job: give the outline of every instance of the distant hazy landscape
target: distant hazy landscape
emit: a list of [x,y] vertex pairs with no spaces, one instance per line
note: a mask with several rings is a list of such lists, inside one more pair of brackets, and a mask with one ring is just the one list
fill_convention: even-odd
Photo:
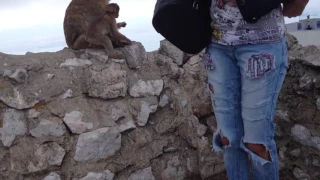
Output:
[[[54,52],[63,49],[66,45],[64,36],[63,31],[63,25],[38,25],[40,26],[29,27],[21,29],[13,29],[0,31],[0,51],[9,54],[24,54],[27,52]],[[147,25],[140,25],[144,28],[130,27],[128,24],[128,27],[120,31],[131,39],[135,41],[139,41],[143,44],[147,51],[151,51],[156,50],[159,46],[159,41],[164,38],[157,33]]]
[[[27,52],[53,52],[58,51],[66,47],[63,30],[63,26],[62,24],[65,6],[59,5],[59,17],[56,21],[60,23],[50,24],[49,21],[47,25],[43,24],[28,25],[27,22],[22,21],[20,27],[19,24],[14,24],[18,27],[5,28],[7,27],[0,27],[0,52],[11,54],[24,54]],[[130,0],[123,0],[121,1],[123,9],[121,16],[117,21],[126,21],[129,25],[120,31],[131,39],[142,43],[148,52],[159,49],[159,41],[164,38],[156,32],[153,27],[151,22],[155,0],[139,0],[134,2]],[[318,7],[313,7],[311,3],[307,10],[301,18],[301,19],[306,18],[306,16],[310,14],[312,18],[315,17],[320,17],[319,14]],[[143,11],[131,13],[132,8],[137,2]],[[6,20],[8,25],[12,22],[0,13],[0,21]],[[299,18],[292,18],[290,19],[286,18],[286,23],[295,22],[299,21]],[[59,2],[63,2],[66,6],[69,1],[59,0]],[[36,14],[34,18],[30,17],[31,20],[40,17]],[[39,9],[37,8],[31,9],[31,12]],[[13,11],[7,11],[7,13],[13,13]],[[43,20],[44,23],[48,21]],[[24,2],[23,0],[18,2]],[[42,1],[36,1],[40,3]],[[53,0],[52,3],[56,3]],[[51,4],[45,4],[48,6]],[[56,9],[51,11],[57,11]]]
[[[0,51],[9,54],[24,54],[27,52],[54,52],[63,49],[66,45],[63,30],[63,21],[66,7],[67,7],[71,0],[20,0],[8,1],[0,0],[0,22],[2,23],[0,27]],[[132,40],[141,42],[148,52],[158,49],[160,40],[163,39],[153,28],[151,23],[154,7],[156,0],[112,0],[121,6],[120,17],[116,20],[119,22],[126,21],[128,26],[120,31]]]

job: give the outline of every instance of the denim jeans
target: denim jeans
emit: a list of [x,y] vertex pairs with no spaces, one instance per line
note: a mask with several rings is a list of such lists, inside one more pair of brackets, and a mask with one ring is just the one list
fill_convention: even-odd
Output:
[[[213,136],[213,149],[217,152],[223,152],[227,174],[229,180],[250,180],[250,175],[249,157],[251,160],[251,164],[254,180],[279,180],[278,158],[275,140],[274,141],[275,125],[273,120],[277,99],[287,71],[288,65],[288,55],[286,41],[285,37],[281,41],[266,44],[227,46],[211,43],[206,49],[203,60],[208,76],[208,88],[210,92],[213,108],[217,122],[217,131]],[[267,160],[259,156],[246,147],[246,143],[263,145],[270,154],[271,160]],[[229,140],[229,144],[224,146],[221,140],[222,136]]]

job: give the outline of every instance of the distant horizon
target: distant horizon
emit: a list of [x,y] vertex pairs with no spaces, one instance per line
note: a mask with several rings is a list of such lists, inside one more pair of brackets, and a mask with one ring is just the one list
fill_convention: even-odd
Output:
[[[1,2],[0,11],[0,20],[2,24],[0,27],[0,52],[8,54],[24,54],[27,52],[53,52],[61,50],[67,46],[65,40],[63,30],[63,22],[65,10],[71,0],[48,0],[44,1],[40,0],[16,0],[12,1],[5,1]],[[131,39],[142,43],[148,52],[156,50],[160,47],[160,41],[164,39],[162,36],[155,31],[151,23],[153,14],[154,6],[157,0],[112,0],[112,2],[118,3],[121,7],[119,22],[126,21],[128,25],[120,31]],[[320,0],[310,0],[308,5],[303,15],[299,17],[291,18],[285,18],[286,23],[298,22],[300,19],[304,19],[307,15],[311,15],[311,18],[316,17],[320,17]],[[136,8],[131,7],[140,7],[144,11],[136,11]]]
[[[17,28],[5,30],[0,31],[1,36],[0,47],[0,52],[7,54],[18,55],[23,55],[29,52],[37,53],[40,52],[55,52],[63,49],[67,47],[67,45],[65,41],[65,37],[63,31],[63,24],[55,24],[51,25],[37,25],[29,27],[23,28]],[[141,29],[128,26],[120,31],[132,40],[142,43],[147,52],[150,52],[156,50],[160,47],[160,41],[164,39],[163,37],[154,30],[150,29]],[[13,34],[16,37],[12,38]]]

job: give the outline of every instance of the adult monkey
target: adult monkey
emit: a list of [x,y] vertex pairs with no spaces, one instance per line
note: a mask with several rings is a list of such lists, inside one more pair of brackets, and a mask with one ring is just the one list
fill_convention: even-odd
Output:
[[102,16],[107,12],[112,13],[117,13],[117,7],[111,4],[109,4],[110,0],[72,0],[67,8],[65,13],[64,24],[64,31],[66,42],[69,48],[76,50],[88,48],[90,44],[86,41],[86,34],[88,30],[90,24],[96,19]]

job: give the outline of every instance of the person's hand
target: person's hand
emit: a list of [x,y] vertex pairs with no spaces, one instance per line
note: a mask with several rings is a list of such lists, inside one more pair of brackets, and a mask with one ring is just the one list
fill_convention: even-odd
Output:
[[295,0],[289,3],[284,3],[283,6],[283,15],[286,16],[290,18],[298,16],[300,16],[303,12],[307,4],[308,4],[309,0]]

